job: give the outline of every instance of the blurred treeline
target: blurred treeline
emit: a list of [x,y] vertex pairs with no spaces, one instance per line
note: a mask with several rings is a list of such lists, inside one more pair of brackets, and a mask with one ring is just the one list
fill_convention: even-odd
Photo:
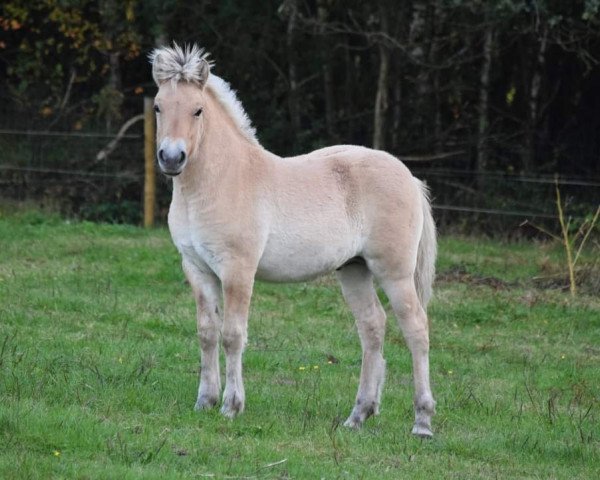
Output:
[[[554,174],[587,180],[600,177],[600,0],[348,0],[227,0],[215,1],[149,0],[4,0],[0,12],[0,128],[66,132],[102,132],[113,136],[126,121],[141,112],[141,97],[154,94],[147,54],[156,46],[175,40],[181,43],[197,42],[211,52],[215,65],[213,71],[229,81],[237,91],[265,147],[281,155],[291,155],[335,143],[361,144],[389,150],[427,177],[427,170],[454,172],[433,191],[444,204],[461,203],[469,196],[472,204],[520,209],[545,200],[546,192],[533,199],[527,182],[501,191],[499,177],[536,178]],[[98,140],[86,155],[59,154],[62,168],[97,169],[96,153],[107,142]],[[118,147],[103,167],[105,172],[131,169],[131,162],[141,163],[141,152],[124,155]],[[0,148],[37,158],[14,136],[0,135]],[[130,185],[119,194],[131,200],[138,192]],[[595,188],[582,202],[594,203]],[[3,163],[18,164],[18,159],[5,156]],[[37,149],[48,150],[48,142]],[[130,130],[140,132],[141,124]]]

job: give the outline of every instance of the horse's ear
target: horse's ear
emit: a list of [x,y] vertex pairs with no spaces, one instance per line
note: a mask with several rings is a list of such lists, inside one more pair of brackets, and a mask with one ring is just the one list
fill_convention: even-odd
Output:
[[210,74],[210,62],[203,56],[199,60],[197,75],[197,81],[201,89],[204,87],[207,81]]
[[167,66],[165,61],[164,54],[160,49],[155,49],[149,56],[150,60],[152,64],[152,77],[158,87],[169,79],[169,76],[167,72]]

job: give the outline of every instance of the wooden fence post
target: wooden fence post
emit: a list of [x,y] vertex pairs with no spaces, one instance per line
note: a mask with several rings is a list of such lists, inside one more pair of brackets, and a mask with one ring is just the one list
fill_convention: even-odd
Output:
[[153,107],[153,98],[149,97],[144,97],[144,150],[145,166],[144,189],[144,227],[148,228],[154,225],[156,198],[155,150],[155,123]]

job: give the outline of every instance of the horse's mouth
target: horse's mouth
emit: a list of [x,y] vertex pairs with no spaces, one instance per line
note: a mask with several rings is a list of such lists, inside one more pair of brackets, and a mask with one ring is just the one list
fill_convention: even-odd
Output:
[[169,171],[161,170],[163,174],[167,176],[172,178],[177,176],[181,174],[182,170],[176,171]]

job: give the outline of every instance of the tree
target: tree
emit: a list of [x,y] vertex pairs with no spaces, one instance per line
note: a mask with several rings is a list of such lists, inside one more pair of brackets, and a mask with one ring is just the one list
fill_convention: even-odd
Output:
[[[1,44],[6,71],[6,85],[14,99],[27,109],[38,110],[48,126],[52,126],[63,116],[75,89],[79,90],[90,100],[94,98],[102,100],[98,105],[99,110],[110,116],[118,115],[120,104],[114,105],[109,104],[119,92],[121,85],[119,59],[133,60],[141,53],[139,37],[135,30],[134,15],[135,2],[131,0],[110,6],[108,1],[99,8],[95,3],[82,0],[67,0],[60,2],[45,0],[32,3],[25,0],[11,0],[3,4],[1,17],[3,30],[8,39]],[[94,97],[108,72],[111,92]]]
[[[389,72],[390,54],[388,46],[384,40],[378,41],[379,60],[379,64],[374,112],[373,131],[373,148],[383,150],[385,147],[385,132],[387,124],[386,120],[388,107]],[[382,36],[387,36],[389,31],[387,12],[383,4],[379,4],[379,19]]]

